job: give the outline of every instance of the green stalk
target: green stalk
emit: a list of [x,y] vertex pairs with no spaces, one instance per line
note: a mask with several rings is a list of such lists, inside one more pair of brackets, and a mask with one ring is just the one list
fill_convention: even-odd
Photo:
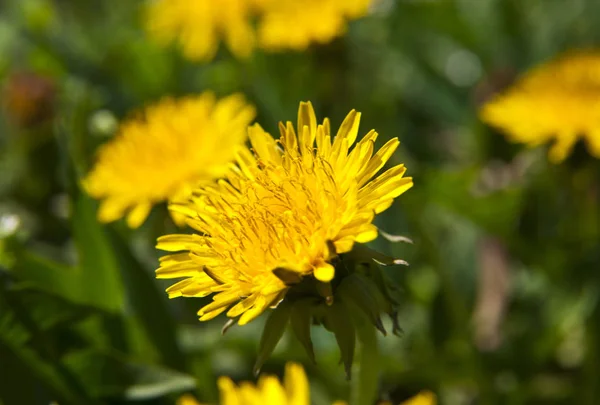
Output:
[[359,319],[360,314],[356,314],[356,328],[359,346],[359,355],[354,367],[354,376],[352,380],[350,405],[367,405],[374,404],[377,398],[380,373],[380,358],[377,337],[377,330],[365,319],[361,317]]

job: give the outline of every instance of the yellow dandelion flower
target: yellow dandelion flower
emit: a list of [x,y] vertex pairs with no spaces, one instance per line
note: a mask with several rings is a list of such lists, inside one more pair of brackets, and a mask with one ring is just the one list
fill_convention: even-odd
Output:
[[327,43],[345,32],[348,20],[360,18],[365,15],[372,0],[308,0],[304,1],[288,0],[264,0],[263,13],[258,26],[258,32],[260,44],[263,48],[271,50],[289,49],[304,50],[313,42],[322,43]]
[[[219,403],[223,405],[310,405],[310,394],[308,380],[302,366],[296,363],[286,363],[284,380],[283,385],[276,376],[268,375],[262,375],[256,385],[250,382],[243,382],[237,386],[229,377],[219,377],[218,384],[220,395],[220,399]],[[188,394],[179,398],[176,405],[202,405],[194,398]]]
[[153,205],[161,201],[185,199],[194,187],[223,176],[231,162],[235,160],[236,152],[245,142],[247,135],[246,128],[255,115],[254,108],[247,104],[242,95],[234,95],[218,100],[211,92],[196,96],[179,99],[166,99],[145,109],[143,113],[124,122],[115,138],[99,148],[95,165],[84,181],[84,187],[91,196],[103,200],[98,211],[98,219],[103,222],[109,222],[123,217],[128,210],[127,221],[130,227],[137,227],[144,221]]
[[408,400],[401,403],[400,405],[436,405],[437,402],[435,394],[429,391],[423,391]]
[[183,395],[177,399],[176,404],[177,405],[201,405],[201,403],[197,401],[195,397],[190,394],[185,394]]
[[550,161],[560,162],[568,156],[578,139],[583,138],[587,143],[588,149],[593,156],[600,158],[600,53],[587,51],[573,53],[543,64],[527,73],[507,91],[493,99],[482,108],[481,116],[484,121],[503,130],[512,141],[526,144],[532,147],[555,140],[549,152]]
[[285,370],[284,383],[282,384],[275,376],[267,375],[260,376],[257,386],[248,382],[244,382],[237,386],[228,377],[221,377],[218,381],[218,385],[220,393],[221,404],[232,405],[265,405],[269,404],[286,405],[310,405],[310,394],[308,382],[305,372],[301,365],[294,363],[287,363]]
[[249,134],[254,153],[242,148],[237,164],[218,184],[195,190],[193,198],[186,204],[173,206],[199,234],[169,235],[159,238],[157,248],[168,251],[181,252],[162,257],[157,278],[185,278],[167,289],[169,296],[203,297],[214,293],[213,302],[199,310],[200,321],[211,319],[225,311],[241,325],[248,323],[271,306],[276,306],[286,293],[289,284],[309,275],[326,284],[334,278],[335,270],[331,262],[335,256],[352,250],[354,243],[366,243],[376,238],[378,231],[373,222],[374,217],[389,207],[393,200],[412,186],[412,178],[403,177],[406,169],[402,163],[378,175],[399,144],[398,138],[393,138],[374,154],[374,145],[378,134],[372,130],[356,143],[361,113],[350,111],[333,139],[328,118],[318,125],[312,104],[302,102],[299,107],[297,134],[291,122],[280,124],[281,137],[277,142],[258,125],[251,126]]
[[224,41],[229,49],[236,57],[244,58],[250,55],[254,47],[255,35],[251,19],[256,10],[258,0],[155,0],[149,4],[146,17],[148,30],[152,36],[162,43],[178,41],[185,55],[191,60],[208,61],[212,59],[217,52],[220,41]]
[[[262,375],[256,385],[249,382],[243,382],[237,386],[229,377],[220,377],[218,381],[220,396],[219,404],[224,405],[310,405],[310,390],[308,380],[304,370],[300,364],[289,362],[285,367],[284,383],[282,384],[277,377],[269,375]],[[436,396],[428,391],[424,391],[399,405],[436,405]],[[202,405],[193,396],[186,394],[179,398],[176,405]],[[347,405],[346,401],[336,401],[331,405]]]

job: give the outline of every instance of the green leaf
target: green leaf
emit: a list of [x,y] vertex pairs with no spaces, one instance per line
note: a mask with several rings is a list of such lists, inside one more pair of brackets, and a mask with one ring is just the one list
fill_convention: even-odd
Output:
[[187,391],[194,389],[196,385],[195,379],[189,375],[169,369],[132,360],[113,353],[91,349],[80,350],[65,356],[65,362],[77,375],[81,376],[83,385],[97,397],[119,397],[131,400],[146,400],[162,396],[169,393]]
[[74,237],[79,259],[76,267],[71,267],[46,258],[33,252],[22,249],[16,249],[15,274],[20,280],[73,302],[91,306],[113,313],[119,313],[123,310],[124,293],[119,270],[119,264],[114,254],[113,248],[106,232],[96,220],[95,215],[96,208],[94,202],[87,196],[80,194],[75,200],[72,224]]
[[341,355],[341,360],[343,363],[348,381],[351,377],[351,370],[354,354],[356,338],[355,333],[355,327],[350,317],[349,308],[337,299],[332,305],[327,308],[326,315],[326,319],[328,326],[335,336]]
[[45,335],[23,307],[18,295],[3,290],[0,296],[0,353],[8,353],[11,358],[16,359],[51,392],[52,396],[62,404],[73,405],[87,404],[92,405],[98,404],[82,387],[75,376],[54,354],[46,342]]
[[34,252],[21,249],[16,249],[15,253],[16,257],[16,261],[13,270],[16,277],[22,282],[24,286],[32,286],[57,295],[73,302],[85,303],[89,303],[86,296],[79,285],[79,271],[75,268],[57,262],[39,255]]
[[267,320],[264,327],[259,346],[257,358],[253,370],[256,375],[259,373],[262,366],[271,354],[279,341],[283,335],[289,320],[292,306],[289,301],[284,300],[272,311]]
[[107,232],[96,219],[97,204],[89,197],[84,194],[80,194],[75,197],[72,221],[74,238],[79,256],[78,268],[81,272],[81,283],[80,287],[91,302],[104,309],[111,312],[121,312],[124,304],[124,290],[119,269],[119,265]]
[[17,285],[11,289],[19,295],[20,300],[30,316],[39,329],[43,331],[48,331],[68,325],[81,320],[95,312],[94,308],[81,305],[77,305],[57,295],[51,294],[36,287],[19,286]]
[[108,234],[111,240],[114,254],[118,261],[127,293],[127,303],[133,310],[143,330],[144,337],[153,345],[163,364],[178,370],[184,369],[185,362],[176,339],[176,324],[168,311],[166,303],[166,295],[159,291],[150,273],[144,269],[137,259],[132,254],[125,241],[109,229]]

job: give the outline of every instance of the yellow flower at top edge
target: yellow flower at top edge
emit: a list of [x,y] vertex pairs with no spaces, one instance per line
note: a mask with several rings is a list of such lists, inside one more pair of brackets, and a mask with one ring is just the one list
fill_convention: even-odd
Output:
[[160,42],[166,43],[177,41],[185,54],[190,60],[208,61],[212,59],[217,52],[220,42],[224,41],[229,49],[236,57],[244,58],[250,55],[255,45],[255,34],[252,22],[252,18],[257,10],[258,3],[265,0],[154,0],[148,5],[146,17],[147,28],[150,34]]
[[280,50],[287,49],[302,50],[307,48],[311,42],[326,43],[345,32],[348,21],[365,15],[372,0],[194,0],[151,0],[146,9],[145,22],[149,34],[162,44],[177,42],[188,59],[199,61],[210,61],[215,55],[221,41],[225,43],[233,55],[239,58],[247,58],[257,45],[268,50]]
[[580,51],[568,54],[544,64],[528,72],[509,89],[486,104],[481,111],[481,116],[484,121],[503,130],[512,141],[523,143],[531,147],[553,141],[549,154],[550,161],[560,162],[568,156],[578,139],[585,139],[590,154],[600,159],[600,52]]
[[327,43],[336,37],[343,34],[346,30],[348,20],[359,18],[367,14],[368,8],[372,0],[307,0],[303,1],[291,0],[263,0],[265,3],[263,15],[258,24],[258,34],[261,47],[271,50],[291,49],[298,50],[305,50],[312,42]]
[[253,150],[242,149],[227,178],[214,185],[197,189],[188,204],[172,204],[172,209],[187,217],[187,224],[196,230],[197,234],[162,236],[158,241],[157,248],[177,253],[162,257],[160,267],[156,272],[158,278],[184,278],[166,290],[170,297],[201,297],[213,294],[213,302],[199,310],[200,321],[211,319],[225,311],[241,325],[248,323],[270,307],[277,305],[285,295],[288,286],[274,274],[274,270],[284,269],[300,278],[310,275],[323,282],[331,281],[336,273],[330,262],[336,255],[350,251],[355,242],[364,243],[377,238],[378,230],[372,223],[375,216],[389,207],[393,200],[412,186],[412,178],[403,177],[406,169],[401,163],[378,175],[399,144],[398,138],[393,138],[375,153],[376,131],[370,131],[356,144],[361,114],[351,110],[333,138],[328,118],[318,125],[312,104],[302,102],[299,109],[297,132],[290,121],[280,125],[281,138],[277,141],[257,124],[249,128],[249,135]]
[[[291,362],[286,364],[283,385],[275,376],[267,375],[262,375],[256,385],[249,382],[243,382],[237,385],[227,377],[219,377],[218,384],[220,395],[219,405],[310,405],[310,391],[307,377],[301,365]],[[400,405],[436,405],[436,397],[432,392],[424,391]],[[179,398],[176,405],[201,405],[194,397],[188,394]],[[342,401],[337,401],[332,405],[347,405]]]
[[248,104],[241,95],[232,95],[219,100],[210,92],[196,96],[191,96],[178,99],[167,98],[154,105],[148,107],[138,115],[127,120],[122,124],[116,137],[99,148],[94,166],[83,182],[84,187],[91,196],[102,200],[98,213],[99,220],[106,223],[126,216],[129,227],[137,227],[145,220],[153,205],[162,201],[185,199],[194,187],[223,176],[247,138],[247,127],[255,114],[254,108]]

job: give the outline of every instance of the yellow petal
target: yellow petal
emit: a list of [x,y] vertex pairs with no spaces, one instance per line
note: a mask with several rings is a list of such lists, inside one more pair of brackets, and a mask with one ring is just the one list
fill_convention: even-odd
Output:
[[410,399],[401,403],[400,405],[436,405],[437,402],[435,394],[429,391],[423,391],[418,394]]
[[152,205],[148,202],[139,204],[132,209],[127,216],[127,223],[129,227],[134,229],[139,227],[147,217],[150,212]]
[[327,282],[331,281],[334,277],[335,273],[335,267],[330,264],[326,262],[321,262],[314,270],[314,275],[316,279],[323,282]]
[[284,383],[288,399],[288,405],[310,405],[310,391],[306,375],[302,366],[296,363],[290,362],[286,364]]
[[360,121],[361,113],[355,110],[351,110],[349,114],[345,118],[340,127],[336,135],[334,146],[335,150],[335,143],[340,142],[344,139],[347,139],[348,146],[351,146],[355,141],[357,137]]
[[[309,131],[308,133],[314,136],[316,133],[316,128],[317,124],[316,117],[314,110],[310,101],[306,102],[301,102],[299,107],[298,114],[298,119],[297,128],[298,134],[302,134],[304,126],[307,126]],[[311,145],[315,140],[305,139],[299,143],[303,144]]]

